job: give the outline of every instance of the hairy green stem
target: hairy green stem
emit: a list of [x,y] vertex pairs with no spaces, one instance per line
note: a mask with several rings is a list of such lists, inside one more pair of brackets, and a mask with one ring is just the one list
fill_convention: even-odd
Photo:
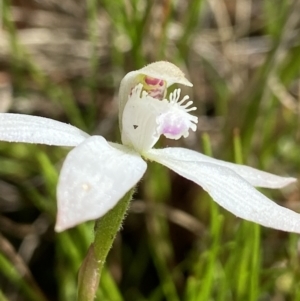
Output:
[[109,251],[112,246],[115,237],[121,226],[133,194],[134,189],[130,189],[114,208],[110,210],[107,214],[95,222],[95,233],[94,242],[89,249],[87,255],[82,264],[79,271],[78,282],[78,301],[90,301],[94,300],[99,284],[102,270]]

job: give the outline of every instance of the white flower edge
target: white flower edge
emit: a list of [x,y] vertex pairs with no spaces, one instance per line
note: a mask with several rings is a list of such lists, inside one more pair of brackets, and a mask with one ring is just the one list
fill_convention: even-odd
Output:
[[110,144],[101,136],[92,136],[69,152],[61,170],[57,190],[57,194],[58,210],[55,230],[59,232],[86,221],[96,219],[101,217],[116,205],[121,198],[141,179],[147,167],[146,163],[137,153],[122,145],[117,145],[117,148]]
[[6,113],[0,113],[0,141],[32,143],[62,146],[76,146],[90,136],[76,127],[68,124],[47,118],[22,114]]
[[225,167],[226,167],[232,170],[248,182],[253,186],[257,187],[277,189],[282,188],[288,185],[297,181],[297,179],[290,177],[284,177],[273,174],[256,169],[249,166],[237,164],[232,163],[220,160],[207,156],[195,151],[183,148],[171,147],[170,148],[158,149],[153,149],[149,152],[156,156],[162,156],[166,159],[190,162],[202,162],[211,163]]
[[259,192],[244,179],[230,168],[212,163],[204,162],[176,160],[167,155],[161,150],[149,150],[145,156],[149,159],[160,163],[174,171],[180,175],[194,182],[199,185],[208,192],[215,202],[238,217],[257,223],[264,226],[284,231],[300,233],[300,214],[278,205]]

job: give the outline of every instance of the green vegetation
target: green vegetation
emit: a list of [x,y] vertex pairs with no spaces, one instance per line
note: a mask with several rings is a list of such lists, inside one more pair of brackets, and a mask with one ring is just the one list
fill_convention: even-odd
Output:
[[[220,159],[245,164],[277,174],[299,177],[300,171],[299,143],[300,139],[300,29],[299,25],[300,1],[248,0],[232,1],[228,0],[162,1],[151,0],[21,1],[0,0],[0,112],[15,112],[43,116],[70,123],[92,134],[102,135],[109,141],[119,141],[116,97],[120,81],[127,72],[137,69],[152,61],[167,60],[179,66],[195,87],[182,89],[194,100],[199,118],[199,130],[188,138],[177,141],[160,139],[160,146],[180,146],[197,150]],[[109,255],[101,279],[96,300],[107,301],[171,301],[300,300],[300,255],[298,235],[269,229],[238,219],[215,204],[201,188],[171,172],[161,165],[149,162],[147,173],[139,184],[128,215]],[[93,222],[83,224],[73,229],[58,234],[53,231],[56,213],[56,185],[60,167],[69,149],[39,145],[13,144],[0,142],[0,300],[61,301],[76,300],[78,272],[93,239]],[[264,193],[284,206],[300,212],[300,191],[295,185],[280,191],[264,190]]]

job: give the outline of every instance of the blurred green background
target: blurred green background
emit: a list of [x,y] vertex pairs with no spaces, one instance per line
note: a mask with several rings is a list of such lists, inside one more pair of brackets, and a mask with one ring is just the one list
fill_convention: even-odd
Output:
[[[138,69],[153,61],[168,60],[182,69],[195,87],[182,89],[194,100],[199,118],[198,131],[179,141],[161,139],[159,146],[181,146],[200,151],[217,158],[248,165],[278,174],[299,177],[300,169],[299,143],[300,137],[300,0],[89,0],[85,1],[77,0],[0,0],[0,112],[12,112],[43,116],[70,123],[92,134],[102,135],[110,141],[119,141],[117,93],[120,81],[127,72]],[[162,301],[255,300],[270,301],[300,300],[300,243],[298,235],[264,228],[238,219],[215,204],[201,188],[155,163],[151,163],[145,176],[138,186],[130,211],[110,253],[97,295],[97,300],[105,301],[138,300]],[[59,234],[53,231],[56,211],[55,188],[60,167],[69,149],[39,145],[11,144],[2,142],[0,146],[0,301],[19,301],[76,300],[78,269],[93,238],[93,223],[87,223]],[[284,206],[300,212],[299,187],[295,185],[280,191],[262,191],[268,196]]]

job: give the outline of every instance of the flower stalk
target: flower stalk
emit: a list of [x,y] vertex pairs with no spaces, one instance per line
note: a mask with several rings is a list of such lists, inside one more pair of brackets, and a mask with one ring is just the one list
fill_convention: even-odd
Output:
[[91,245],[85,258],[80,268],[78,278],[78,301],[91,301],[95,299],[96,293],[99,286],[101,275],[108,253],[111,248],[117,233],[120,229],[130,203],[134,190],[134,188],[124,195],[124,196],[116,206],[105,215],[95,222],[94,235],[94,241]]

